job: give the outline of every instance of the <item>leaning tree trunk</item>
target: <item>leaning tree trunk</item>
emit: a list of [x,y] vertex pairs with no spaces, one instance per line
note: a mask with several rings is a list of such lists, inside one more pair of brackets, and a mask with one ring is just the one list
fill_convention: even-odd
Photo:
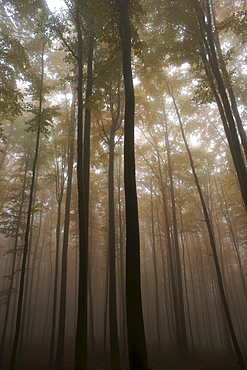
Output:
[[216,48],[212,27],[212,23],[210,9],[208,1],[206,3],[206,11],[205,15],[200,5],[199,0],[194,0],[194,8],[196,12],[198,21],[201,38],[201,54],[206,74],[207,74],[220,114],[224,127],[230,150],[240,186],[241,194],[246,208],[247,210],[247,169],[239,139],[233,111],[229,100],[217,57]]
[[135,172],[134,135],[134,117],[135,109],[134,92],[131,62],[131,28],[129,16],[129,0],[116,0],[116,4],[118,8],[120,16],[120,33],[122,40],[122,58],[125,93],[125,108],[124,131],[124,177],[125,193],[126,215],[126,301],[127,323],[128,348],[129,352],[129,364],[130,370],[139,369],[148,369],[148,363],[145,336],[142,307],[141,294],[140,259],[140,244],[138,214],[137,196]]
[[234,347],[240,368],[243,370],[247,370],[244,360],[236,335],[226,297],[224,286],[219,263],[214,232],[212,224],[206,204],[195,168],[193,160],[190,149],[187,142],[184,131],[182,122],[175,99],[169,87],[170,96],[171,95],[179,122],[182,135],[186,148],[189,158],[191,168],[200,199],[206,223],[208,231],[215,267],[218,285],[220,295],[223,307],[229,330]]

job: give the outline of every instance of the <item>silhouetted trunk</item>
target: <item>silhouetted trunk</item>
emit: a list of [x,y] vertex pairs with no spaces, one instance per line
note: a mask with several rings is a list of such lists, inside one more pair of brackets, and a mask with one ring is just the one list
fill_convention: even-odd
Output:
[[83,110],[82,102],[83,96],[82,92],[83,62],[82,37],[80,21],[80,4],[78,1],[76,12],[76,22],[78,41],[77,57],[78,71],[78,141],[77,148],[78,152],[77,161],[78,195],[79,223],[79,275],[78,310],[75,355],[75,362],[74,369],[77,370],[87,369],[87,328],[88,294],[88,229],[89,185],[90,148],[90,136],[91,114],[90,100],[92,92],[92,83],[93,85],[92,73],[93,51],[94,39],[91,34],[93,31],[93,22],[91,22],[89,31],[90,35],[88,41],[87,74],[86,101],[84,135],[83,134],[82,114]]
[[[42,347],[43,347],[47,334],[46,334],[48,330],[48,334],[49,333],[49,329],[46,328],[51,326],[49,325],[50,319],[50,305],[52,294],[52,283],[51,285],[49,280],[49,285],[47,297],[48,297],[48,302],[46,306],[46,310],[44,314],[45,319],[44,324],[42,336]],[[51,212],[49,230],[49,242],[47,243],[49,246],[49,260],[46,260],[47,265],[47,269],[50,277],[50,280],[52,280],[52,270],[53,272],[52,260],[51,255],[52,257],[52,210]]]
[[152,238],[151,242],[152,248],[153,266],[154,270],[155,290],[155,303],[156,323],[157,338],[158,344],[158,351],[161,352],[161,342],[160,327],[160,323],[159,298],[158,277],[157,265],[156,248],[155,234],[154,225],[155,221],[154,221],[153,200],[153,188],[152,179],[151,181],[150,191],[151,203],[151,224]]
[[[31,333],[32,323],[33,321],[36,313],[34,309],[32,314],[31,316],[30,311],[32,312],[32,304],[34,308],[35,306],[36,308],[35,300],[36,302],[38,291],[38,286],[37,286],[33,293],[33,287],[35,279],[35,269],[36,271],[35,265],[37,261],[37,255],[40,239],[42,220],[42,211],[40,211],[39,214],[39,225],[35,226],[38,228],[38,233],[35,237],[35,245],[33,249],[34,250],[32,254],[32,267],[30,268],[29,275],[27,273],[27,279],[31,280],[30,281],[29,292],[28,291],[26,306],[27,306],[26,323],[25,322],[26,333],[24,339],[25,342],[24,345],[27,349],[32,337]],[[39,266],[40,268],[40,263],[41,257],[39,257],[39,265],[37,269],[38,273],[38,277],[40,272]],[[38,285],[39,279],[37,279],[37,284]],[[43,245],[45,244],[42,244],[42,251],[43,249]],[[42,234],[45,235],[45,233]],[[43,203],[43,198],[42,201]]]
[[14,250],[12,263],[11,274],[10,283],[8,289],[9,289],[7,297],[6,307],[4,321],[3,329],[2,333],[0,349],[0,369],[2,365],[2,359],[7,329],[10,310],[10,305],[15,276],[16,264],[17,251],[19,238],[19,234],[21,222],[21,218],[23,214],[23,206],[24,204],[26,187],[27,177],[29,158],[28,159],[25,165],[25,166],[22,191],[20,205],[17,222],[16,223],[16,230],[14,240]]
[[88,253],[88,249],[86,237],[86,224],[85,201],[85,191],[83,175],[83,98],[83,59],[82,38],[80,22],[80,4],[77,0],[76,7],[76,22],[78,41],[77,51],[78,81],[77,91],[78,93],[78,114],[77,131],[78,129],[77,138],[77,175],[78,197],[79,229],[79,273],[78,296],[78,303],[77,324],[75,350],[75,357],[74,370],[87,370],[87,285]]
[[[115,226],[115,215],[114,192],[114,163],[115,133],[117,126],[118,122],[117,117],[115,120],[112,116],[112,123],[110,132],[109,145],[109,158],[108,181],[108,236],[109,258],[109,312],[110,334],[111,363],[111,369],[117,370],[121,368],[120,363],[119,347],[118,334],[117,311],[116,292],[116,249]],[[120,108],[118,106],[118,111]]]
[[120,18],[120,33],[122,40],[122,58],[125,93],[125,109],[124,132],[124,175],[125,193],[126,215],[126,303],[129,362],[130,370],[139,369],[148,369],[148,363],[145,336],[143,318],[141,295],[140,260],[140,246],[137,199],[135,172],[134,135],[134,119],[135,109],[134,92],[131,62],[131,28],[129,16],[129,0],[115,0],[119,10]]
[[[25,333],[26,335],[26,323],[28,319],[28,309],[29,311],[28,301],[29,289],[31,281],[31,261],[33,253],[33,251],[31,254],[32,243],[34,243],[34,237],[33,239],[34,230],[35,212],[32,212],[30,224],[29,246],[29,247],[26,266],[25,283],[24,290],[23,302],[22,313],[21,325],[19,343],[17,356],[21,357],[23,352]],[[35,199],[36,199],[37,182],[36,181],[33,196],[33,205],[32,207],[34,208]],[[36,171],[36,178],[38,178],[38,171]],[[36,249],[34,247],[34,253]]]
[[59,319],[58,324],[58,335],[56,355],[54,369],[60,370],[63,369],[64,350],[65,334],[66,313],[67,281],[67,260],[68,248],[69,236],[70,214],[70,208],[72,185],[73,168],[74,158],[74,142],[75,128],[74,95],[73,98],[71,108],[71,113],[69,125],[69,131],[68,135],[69,139],[68,167],[67,182],[66,199],[65,208],[64,231],[62,250],[61,276],[60,295]]
[[164,293],[166,310],[167,322],[169,337],[173,347],[174,345],[175,347],[174,342],[172,330],[174,327],[174,317],[172,314],[172,319],[170,319],[169,312],[169,303],[168,305],[169,297],[171,296],[168,292],[168,285],[166,273],[165,259],[164,250],[162,239],[162,233],[161,233],[159,217],[158,213],[158,209],[156,210],[158,221],[157,220],[158,229],[161,255],[162,265],[163,285],[164,289]]
[[124,267],[125,263],[124,258],[124,229],[123,224],[124,224],[121,199],[121,168],[122,158],[122,154],[119,150],[119,158],[117,179],[118,191],[118,215],[119,237],[120,260],[120,285],[121,299],[121,303],[122,323],[121,328],[122,326],[122,335],[121,335],[123,346],[123,354],[126,354],[126,313],[125,290],[125,280]]
[[[214,39],[216,50],[217,51],[220,63],[220,66],[222,70],[224,78],[228,83],[227,89],[231,104],[232,111],[235,118],[238,130],[241,140],[242,145],[245,155],[246,161],[247,159],[247,140],[246,133],[244,129],[242,121],[239,113],[237,104],[234,92],[232,87],[231,80],[230,76],[227,70],[225,62],[221,48],[220,40],[219,37],[218,32],[214,32]],[[210,4],[212,12],[212,15],[214,26],[216,26],[216,17],[215,12],[214,5],[212,0],[210,0]]]
[[60,244],[61,232],[60,234],[61,226],[61,210],[63,195],[63,191],[61,191],[60,194],[57,194],[57,199],[58,205],[57,214],[56,235],[56,239],[55,262],[54,279],[53,298],[52,320],[51,331],[51,337],[50,346],[49,361],[48,365],[50,369],[53,365],[53,361],[55,344],[56,338],[57,320],[57,316],[58,294],[58,286],[59,264]]
[[89,294],[89,323],[90,333],[91,351],[94,352],[95,352],[95,343],[94,324],[94,320],[93,303],[92,284],[92,271],[94,271],[94,270],[91,263],[91,266],[89,263],[88,278],[88,282],[89,288],[88,286]]
[[171,293],[173,305],[173,310],[175,322],[174,321],[176,340],[176,345],[178,353],[182,354],[182,346],[183,348],[182,342],[181,329],[179,313],[179,305],[177,289],[175,274],[175,268],[174,263],[172,243],[171,228],[168,211],[168,205],[166,191],[164,185],[165,181],[163,177],[161,168],[160,157],[158,149],[156,147],[158,160],[158,164],[160,179],[160,191],[161,189],[163,207],[165,227],[166,239],[166,244],[168,257],[168,263],[169,273],[171,284]]
[[29,202],[27,214],[26,229],[25,228],[24,247],[22,261],[20,282],[19,289],[19,297],[18,301],[16,323],[15,334],[11,356],[10,370],[14,370],[16,361],[17,348],[18,344],[21,324],[22,308],[24,289],[25,280],[26,264],[28,252],[29,244],[29,238],[31,215],[32,215],[33,197],[34,189],[36,177],[36,171],[39,149],[41,130],[41,117],[42,113],[43,93],[44,67],[44,56],[45,42],[43,41],[41,57],[41,74],[40,85],[39,98],[38,121],[37,119],[38,124],[37,131],[35,152],[33,164],[32,169],[32,177],[30,191]]
[[[173,230],[173,235],[174,247],[175,253],[174,253],[176,285],[177,287],[177,297],[179,313],[179,323],[181,339],[181,348],[179,348],[179,351],[182,356],[186,355],[188,352],[188,348],[186,327],[184,307],[184,296],[183,291],[182,272],[180,256],[179,244],[177,222],[176,207],[175,198],[175,194],[173,180],[173,171],[171,161],[170,145],[168,137],[168,131],[167,127],[166,116],[165,117],[165,137],[167,156],[168,171],[170,183],[171,199],[172,212]],[[163,106],[164,112],[165,116],[165,110]]]
[[241,192],[245,207],[247,210],[247,170],[239,140],[233,112],[227,95],[223,77],[222,77],[216,53],[216,49],[214,39],[212,28],[212,24],[210,8],[208,0],[206,4],[206,12],[204,13],[200,5],[198,0],[194,0],[194,7],[196,11],[199,26],[202,40],[203,49],[201,50],[201,54],[204,65],[205,71],[208,77],[220,114],[223,124],[236,171],[238,178]]
[[193,355],[195,352],[194,339],[193,334],[191,321],[190,308],[190,304],[188,294],[188,288],[186,279],[185,258],[185,247],[184,243],[183,226],[182,207],[180,203],[179,208],[180,217],[179,219],[181,227],[181,239],[183,262],[184,269],[183,273],[185,290],[185,295],[187,308],[188,320],[188,325],[191,339],[192,351]]
[[[34,339],[34,325],[36,317],[39,311],[34,308],[38,307],[38,301],[40,290],[41,292],[41,301],[42,303],[42,298],[44,291],[44,282],[45,280],[43,275],[40,279],[42,256],[44,251],[46,235],[47,222],[47,218],[44,223],[43,230],[43,234],[41,246],[41,250],[38,259],[39,259],[38,263],[38,267],[36,268],[37,272],[36,285],[34,289],[34,295],[33,292],[33,288],[32,290],[30,286],[30,295],[33,301],[33,305],[34,309],[32,315],[30,315],[29,322],[29,332],[27,329],[27,334],[26,336],[28,340],[28,343],[26,340],[26,349],[31,344],[33,339]],[[40,219],[40,230],[41,228],[41,223],[42,217]],[[40,311],[39,313],[42,317],[43,319],[43,313],[42,315]],[[42,286],[40,287],[41,282],[42,282]],[[35,271],[35,267],[34,265],[34,269]],[[34,259],[36,260],[35,256]],[[30,306],[28,307],[31,307],[31,303]],[[41,214],[39,215],[42,216]]]
[[103,337],[103,349],[104,355],[106,358],[107,348],[107,331],[108,325],[107,327],[108,311],[108,307],[109,289],[109,248],[107,249],[106,266],[105,287],[105,291],[104,312],[104,318]]

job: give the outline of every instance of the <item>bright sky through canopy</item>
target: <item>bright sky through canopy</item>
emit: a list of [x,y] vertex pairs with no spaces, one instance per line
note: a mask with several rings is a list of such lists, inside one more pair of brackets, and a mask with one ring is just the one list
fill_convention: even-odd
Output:
[[58,9],[65,6],[65,4],[63,0],[46,0],[48,6],[51,11],[55,11],[55,9],[59,10]]

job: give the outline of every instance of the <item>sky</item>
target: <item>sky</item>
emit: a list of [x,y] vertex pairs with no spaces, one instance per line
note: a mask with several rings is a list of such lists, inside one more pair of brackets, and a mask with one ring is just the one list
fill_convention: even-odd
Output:
[[64,6],[65,5],[63,0],[46,0],[47,3],[51,11],[54,11],[55,9],[59,9],[59,8]]

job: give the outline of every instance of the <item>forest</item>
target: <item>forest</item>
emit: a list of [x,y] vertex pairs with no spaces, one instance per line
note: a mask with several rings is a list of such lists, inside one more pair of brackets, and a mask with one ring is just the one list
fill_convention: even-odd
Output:
[[228,370],[247,369],[247,96],[247,4],[244,0],[0,0],[0,319],[0,369],[105,370]]

